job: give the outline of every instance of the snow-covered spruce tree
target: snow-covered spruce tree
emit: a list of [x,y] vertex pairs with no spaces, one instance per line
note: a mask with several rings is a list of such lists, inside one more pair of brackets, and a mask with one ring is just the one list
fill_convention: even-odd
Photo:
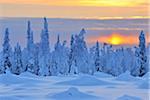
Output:
[[100,53],[99,46],[99,42],[97,40],[96,45],[95,58],[94,64],[95,62],[95,67],[96,71],[102,71],[102,69],[100,65]]
[[26,59],[27,60],[26,63],[27,70],[33,72],[34,62],[34,43],[33,36],[33,32],[31,28],[31,24],[29,20],[28,22],[27,27],[27,55],[28,55]]
[[68,74],[68,68],[69,70],[68,61],[68,57],[69,53],[68,55],[69,50],[68,49],[65,45],[66,45],[65,40],[63,44],[60,43],[60,39],[58,34],[57,43],[55,45],[55,49],[53,53],[52,52],[52,57],[55,62],[57,66],[58,72],[58,74],[63,74],[64,75]]
[[140,59],[138,55],[139,53],[139,48],[138,47],[134,47],[134,51],[135,49],[134,53],[135,52],[133,57],[134,57],[133,61],[133,65],[130,71],[131,71],[131,75],[136,76],[138,76],[139,72],[139,63]]
[[78,34],[80,35],[75,35],[75,39],[73,53],[74,59],[73,59],[76,66],[77,66],[79,74],[80,72],[83,73],[91,73],[92,75],[93,71],[93,70],[90,69],[89,56],[85,40],[84,39],[84,34],[86,33],[84,29],[82,29],[80,33]]
[[109,57],[108,61],[106,65],[108,65],[105,67],[109,68],[107,67],[111,68],[109,70],[107,69],[109,74],[112,74],[113,76],[117,76],[127,71],[128,70],[130,70],[130,68],[132,65],[133,64],[131,54],[132,52],[127,48],[128,49],[120,48],[118,49],[115,50],[117,51],[112,51],[109,53]]
[[31,23],[32,22],[28,21],[27,28],[27,47],[28,51],[32,51],[33,49],[34,42],[33,37],[33,32],[31,28]]
[[69,56],[68,65],[69,66],[68,73],[73,74],[77,74],[78,73],[77,68],[76,64],[75,66],[74,53],[74,37],[75,36],[71,35],[70,48]]
[[21,73],[23,69],[22,56],[21,48],[18,42],[14,49],[14,62],[12,68],[11,66],[11,71],[12,73],[17,75],[21,74]]
[[49,75],[53,76],[57,76],[59,74],[58,71],[58,66],[56,62],[52,57],[51,55],[51,58],[49,62],[49,70],[48,68],[49,72]]
[[39,57],[38,59],[39,55],[39,45],[37,44],[36,43],[33,54],[34,56],[34,60],[33,73],[37,75],[39,75],[39,69],[40,71],[39,62]]
[[143,31],[142,30],[139,36],[139,46],[140,47],[136,48],[135,54],[136,58],[136,61],[133,69],[132,70],[131,74],[135,76],[137,76],[141,77],[146,74],[148,70],[147,61],[146,51],[145,40],[145,36]]
[[93,66],[93,71],[96,72],[95,62],[96,54],[95,56],[96,52],[95,54],[96,50],[96,45],[92,46],[89,50],[90,60],[91,66]]
[[124,49],[124,53],[123,51],[124,55],[124,73],[126,70],[131,71],[132,65],[133,67],[134,59],[134,53],[131,48],[128,48]]
[[3,64],[3,52],[0,52],[0,74],[4,73],[3,72],[3,67],[4,69]]
[[103,47],[101,51],[101,54],[100,58],[102,71],[103,72],[109,73],[109,72],[111,69],[111,63],[110,63],[112,51],[112,45],[110,45],[106,43],[105,44],[104,42]]
[[40,57],[39,61],[40,71],[40,75],[46,76],[49,75],[49,54],[50,56],[49,49],[50,51],[49,44],[49,34],[48,27],[48,23],[46,18],[44,18],[44,28],[42,29],[41,36],[40,46],[39,59]]
[[42,29],[41,36],[41,51],[42,55],[47,55],[48,54],[50,49],[49,44],[49,34],[48,27],[48,23],[46,18],[44,18],[44,28]]
[[104,68],[106,65],[106,59],[107,61],[106,56],[107,53],[105,49],[106,49],[107,45],[107,43],[104,43],[102,48],[101,49],[101,53],[100,60],[102,61],[101,64],[102,70],[104,73]]
[[10,42],[9,37],[9,32],[8,28],[6,28],[5,33],[3,47],[3,52],[2,57],[3,55],[2,60],[2,65],[0,67],[0,74],[5,73],[6,69],[10,69],[12,65],[11,61],[11,57],[12,53],[11,55],[12,51],[11,46],[10,47],[9,40]]
[[147,70],[148,66],[146,66],[147,60],[146,50],[146,46],[145,35],[143,31],[141,31],[141,33],[139,37],[139,41],[140,41],[139,45],[140,53],[139,51],[139,56],[141,60],[139,61],[141,62],[140,65],[140,71],[139,76],[141,77],[147,73],[148,69]]
[[102,67],[102,70],[107,73],[110,74],[114,75],[113,74],[113,69],[115,66],[115,62],[117,58],[115,55],[115,53],[112,49],[111,45],[108,45],[108,49],[106,54],[105,52],[105,57],[104,55],[105,59],[106,63],[105,61],[106,65],[107,66]]
[[120,67],[120,71],[119,69],[120,74],[125,72],[127,70],[127,66],[125,64],[126,60],[127,60],[129,59],[125,59],[125,53],[123,52],[125,52],[124,48],[120,48],[118,54],[117,52],[118,56],[118,60],[117,60],[119,63],[118,67]]
[[124,49],[122,48],[121,48],[117,49],[117,50],[112,52],[111,55],[111,61],[110,65],[112,70],[111,69],[110,74],[114,75],[112,76],[117,76],[126,71],[125,66],[124,62],[125,64],[124,56]]
[[109,60],[110,64],[109,62],[110,65],[108,66],[111,66],[111,70],[108,72],[114,76],[117,76],[127,71],[128,69],[130,71],[133,65],[133,53],[131,49],[132,48],[125,48],[127,49],[121,48],[118,49],[115,50],[117,51],[112,51],[112,53],[111,53],[109,58],[110,62]]

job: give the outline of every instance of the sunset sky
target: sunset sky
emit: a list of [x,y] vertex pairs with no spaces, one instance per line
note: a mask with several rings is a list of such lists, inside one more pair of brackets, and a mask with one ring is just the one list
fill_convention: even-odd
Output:
[[0,16],[11,17],[42,17],[42,16],[62,18],[99,18],[103,19],[104,18],[145,18],[149,17],[148,14],[148,8],[149,4],[148,0],[0,0],[0,7],[2,8],[1,11]]
[[[150,2],[147,0],[0,0],[0,17],[32,17],[41,18],[45,16],[49,18],[58,18],[89,19],[107,19],[107,20],[111,19],[115,20],[116,19],[148,19],[150,18],[149,11],[148,6],[149,8]],[[146,38],[148,42],[148,36],[148,20],[142,21],[144,20],[136,20],[137,24],[136,25],[135,21],[131,21],[130,24],[128,22],[122,21],[126,23],[120,23],[115,21],[108,23],[100,23],[105,25],[98,25],[99,23],[97,22],[93,25],[95,22],[89,23],[87,24],[92,24],[91,26],[84,25],[80,24],[80,29],[78,28],[75,30],[78,31],[83,27],[88,30],[87,31],[89,35],[90,34],[87,42],[89,43],[93,43],[97,41],[111,43],[115,45],[124,44],[137,45],[138,43],[138,36],[141,30],[145,32],[147,37]],[[50,31],[54,33],[67,32],[68,26],[70,25],[66,24],[66,29],[60,31],[54,32],[56,31]],[[69,30],[73,30],[68,32],[74,32],[76,25],[74,25],[74,30],[72,28]],[[54,27],[58,24],[61,26],[60,22],[56,20],[57,24]],[[5,23],[1,24],[7,27]],[[11,22],[12,27],[16,22],[14,24],[12,23]],[[56,30],[61,30],[58,28],[56,28]],[[51,30],[53,28],[50,26]],[[3,29],[0,30],[1,32]],[[51,25],[51,22],[49,24]],[[128,41],[125,40],[130,40]]]

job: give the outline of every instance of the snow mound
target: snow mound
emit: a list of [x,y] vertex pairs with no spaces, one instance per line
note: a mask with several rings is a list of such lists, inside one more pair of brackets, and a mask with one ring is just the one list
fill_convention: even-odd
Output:
[[81,86],[91,86],[104,85],[114,85],[114,83],[106,82],[108,81],[103,81],[98,79],[93,76],[85,75],[86,76],[82,76],[76,79],[62,82],[55,83],[58,85],[68,85]]
[[91,95],[81,92],[76,88],[74,87],[69,88],[67,91],[66,91],[59,93],[56,94],[51,97],[57,100],[67,100],[65,99],[70,100],[100,100],[98,97]]
[[103,72],[96,72],[95,71],[94,76],[101,78],[109,78],[113,77],[113,76]]
[[8,71],[7,70],[6,74],[4,74],[0,75],[0,83],[7,85],[18,84],[26,84],[27,86],[27,84],[31,85],[35,85],[40,82],[39,80],[31,79],[27,77],[22,77],[19,75],[15,75],[11,73]]
[[146,79],[150,79],[150,72],[147,72],[142,78]]
[[128,71],[126,71],[126,72],[122,74],[115,78],[116,80],[121,81],[139,81],[140,79],[129,74],[131,73]]
[[29,77],[33,78],[37,78],[40,77],[36,75],[29,72],[23,72],[25,73],[21,73],[20,76],[23,77]]
[[119,100],[143,100],[138,97],[126,95],[124,95],[116,99]]

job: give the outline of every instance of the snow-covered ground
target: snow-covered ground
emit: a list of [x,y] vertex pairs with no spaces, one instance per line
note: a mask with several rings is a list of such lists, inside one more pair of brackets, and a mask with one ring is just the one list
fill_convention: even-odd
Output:
[[142,78],[136,78],[129,75],[129,71],[123,74],[118,77],[114,77],[106,74],[104,73],[95,73],[93,76],[89,75],[83,75],[83,74],[71,76],[46,76],[48,77],[37,76],[27,72],[21,74],[21,75],[17,76],[7,72],[7,74],[0,75],[0,100],[149,100],[149,96],[148,96],[150,92],[149,86],[149,82],[150,78],[149,77],[149,73],[148,73]]

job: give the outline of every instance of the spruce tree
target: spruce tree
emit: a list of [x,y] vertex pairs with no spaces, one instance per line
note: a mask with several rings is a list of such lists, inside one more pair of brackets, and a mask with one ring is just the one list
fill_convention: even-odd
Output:
[[31,23],[32,22],[28,21],[27,28],[27,49],[30,53],[33,49],[34,42],[33,37],[33,32],[31,28]]
[[10,44],[9,43],[10,39],[9,38],[9,32],[8,28],[6,28],[5,33],[3,47],[3,53],[2,57],[3,55],[2,61],[2,65],[0,69],[0,73],[5,73],[6,69],[10,69],[12,65],[11,60],[11,53],[12,53]]
[[40,47],[39,56],[40,60],[39,58],[40,72],[40,74],[44,76],[50,75],[49,74],[49,56],[50,52],[49,49],[50,51],[49,42],[49,34],[48,27],[48,23],[46,18],[44,18],[44,28],[42,29],[41,36]]
[[26,65],[28,66],[26,66],[28,70],[29,71],[33,72],[34,62],[34,43],[33,36],[33,32],[31,28],[31,23],[32,22],[28,21],[27,28],[27,56],[28,54],[27,59],[26,63],[28,63]]
[[40,66],[39,65],[39,49],[38,45],[35,45],[34,54],[34,62],[33,73],[37,75],[39,75]]
[[14,50],[15,50],[14,53],[14,64],[12,68],[12,73],[16,74],[17,75],[21,74],[23,68],[22,59],[22,55],[21,48],[18,42],[17,44]]
[[142,30],[139,36],[139,46],[137,47],[135,47],[135,57],[134,64],[131,70],[131,74],[134,76],[138,76],[141,77],[146,74],[146,73],[148,70],[147,61],[146,50],[145,41],[146,43],[145,38],[145,36],[143,31]]
[[146,51],[145,40],[145,36],[143,31],[142,30],[139,36],[139,51],[137,55],[139,58],[139,76],[141,77],[147,72],[147,68],[146,64],[147,60]]
[[87,48],[86,41],[84,39],[84,34],[86,33],[84,29],[82,29],[78,35],[75,35],[75,39],[74,43],[73,47],[74,45],[74,51],[73,49],[74,53],[73,51],[74,59],[75,66],[76,64],[78,68],[78,72],[85,73],[91,73],[89,72],[90,70],[89,69],[90,65],[89,60],[89,56]]
[[71,65],[74,65],[72,64],[73,62],[73,57],[74,59],[73,55],[74,45],[73,47],[74,41],[74,37],[75,36],[71,35],[70,48],[69,58],[68,62],[69,68],[68,73],[72,72],[71,71],[71,69],[75,69],[71,67],[75,67]]
[[55,49],[53,53],[53,59],[56,64],[54,65],[57,65],[58,73],[60,74],[64,74],[64,75],[68,74],[68,67],[69,69],[68,64],[68,49],[65,44],[66,44],[65,40],[62,44],[60,41],[59,35],[58,35],[56,44],[55,45]]
[[95,58],[95,65],[96,71],[102,71],[102,69],[100,65],[100,55],[99,46],[99,42],[97,40],[96,45]]
[[49,44],[49,34],[48,27],[48,23],[46,18],[44,18],[44,28],[42,29],[41,36],[41,42],[40,40],[41,44],[41,53],[43,54],[40,54],[44,56],[48,54],[50,49]]

